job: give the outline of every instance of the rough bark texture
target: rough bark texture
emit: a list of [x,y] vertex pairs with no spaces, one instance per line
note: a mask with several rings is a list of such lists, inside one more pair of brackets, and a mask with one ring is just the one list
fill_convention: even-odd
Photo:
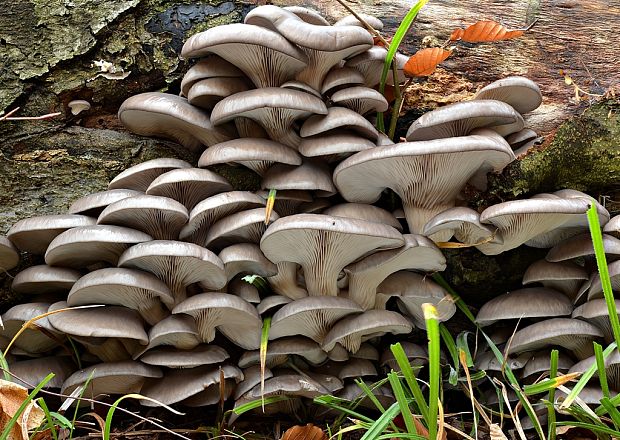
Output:
[[[109,179],[126,167],[151,158],[172,155],[195,161],[172,143],[135,136],[124,131],[115,118],[120,102],[138,92],[166,89],[174,93],[187,66],[177,55],[184,40],[191,34],[219,24],[239,21],[254,4],[226,1],[181,2],[177,0],[10,0],[0,0],[0,111],[21,106],[20,116],[62,111],[64,115],[49,121],[0,123],[0,233],[5,233],[15,221],[30,216],[64,212],[73,200],[85,194],[104,189]],[[573,102],[573,88],[565,84],[558,70],[565,69],[580,87],[599,95],[620,81],[620,66],[615,43],[615,26],[620,20],[620,8],[617,1],[574,2],[570,0],[505,2],[496,0],[457,2],[434,0],[425,7],[403,47],[403,52],[412,53],[423,44],[434,45],[446,39],[452,29],[483,19],[497,19],[516,29],[539,19],[533,31],[520,40],[470,47],[460,45],[457,53],[432,78],[412,85],[401,127],[429,108],[469,98],[480,86],[505,75],[523,74],[538,82],[545,96],[544,105],[527,118],[530,126],[549,136],[540,148],[508,167],[502,175],[493,178],[487,194],[470,194],[474,206],[482,207],[498,201],[567,187],[610,196],[613,209],[620,178],[618,103],[613,98],[588,108],[589,101]],[[540,251],[515,251],[497,258],[485,258],[473,249],[452,260],[448,278],[469,296],[479,298],[515,287],[523,269]],[[385,35],[391,35],[411,2],[362,0],[353,4],[357,10],[377,15],[386,23]],[[333,20],[347,14],[336,1],[313,0],[306,2]],[[87,99],[94,105],[88,113],[74,116],[67,112],[67,103],[74,99]],[[237,187],[251,188],[257,185],[250,173],[224,171]],[[0,274],[0,297],[10,298],[6,288],[11,278]],[[92,63],[101,60],[112,64],[111,71],[103,72]],[[576,116],[556,129],[562,120]]]

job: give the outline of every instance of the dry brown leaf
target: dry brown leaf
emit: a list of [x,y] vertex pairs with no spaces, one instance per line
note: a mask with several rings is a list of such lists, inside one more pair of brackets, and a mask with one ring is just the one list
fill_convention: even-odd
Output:
[[457,29],[450,35],[450,41],[456,41],[460,40],[466,42],[474,43],[483,42],[490,42],[510,39],[519,37],[523,35],[524,31],[520,30],[514,30],[510,31],[506,29],[506,27],[494,21],[480,21],[464,29]]
[[[28,390],[22,386],[11,382],[0,379],[0,433],[18,411],[19,408],[28,397]],[[43,422],[45,415],[42,409],[31,401],[13,426],[6,440],[28,440],[28,431],[35,429]]]
[[491,424],[490,427],[490,432],[489,432],[491,440],[508,440],[507,438],[499,426],[499,425],[495,424]]
[[438,47],[433,48],[427,48],[419,51],[409,58],[403,69],[404,74],[408,77],[412,77],[427,76],[432,74],[440,63],[450,56],[452,52]]
[[328,440],[327,436],[322,429],[312,424],[308,424],[304,426],[297,425],[290,428],[285,432],[281,440]]

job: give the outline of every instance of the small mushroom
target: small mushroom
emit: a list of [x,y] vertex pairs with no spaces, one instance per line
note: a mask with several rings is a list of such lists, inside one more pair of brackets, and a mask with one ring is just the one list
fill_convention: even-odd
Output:
[[338,162],[356,152],[373,148],[376,146],[374,142],[359,135],[345,130],[333,130],[333,131],[315,136],[303,138],[298,148],[299,153],[307,157],[321,157],[330,162]]
[[[573,236],[556,244],[550,249],[545,258],[548,262],[558,262],[572,260],[583,263],[584,259],[594,259],[594,249],[590,233],[585,233]],[[608,260],[615,260],[620,258],[620,239],[604,233],[602,236],[604,249]]]
[[[228,246],[239,243],[259,243],[263,234],[267,227],[265,224],[265,210],[261,207],[234,213],[214,223],[209,230],[205,242],[205,246],[215,251],[219,251]],[[272,220],[276,220],[280,217],[274,210],[271,215]]]
[[559,291],[563,293],[572,300],[574,300],[583,282],[588,279],[587,271],[582,267],[570,261],[552,263],[545,260],[538,260],[528,267],[523,277],[522,283],[525,285],[538,282],[549,288]]
[[[34,321],[35,326],[27,326],[20,335],[14,342],[14,346],[28,353],[35,354],[44,353],[58,346],[59,340],[62,340],[62,334],[55,329],[50,323],[48,317],[44,317]],[[23,325],[30,320],[46,313],[50,305],[49,303],[41,302],[35,303],[26,303],[13,306],[4,313],[1,318],[2,328],[1,334],[10,340],[21,330]]]
[[196,323],[192,317],[185,315],[171,315],[158,322],[149,330],[148,337],[148,344],[142,351],[135,354],[134,359],[136,359],[149,349],[160,346],[172,346],[179,349],[186,350],[190,350],[199,345],[200,341]]
[[239,274],[246,274],[267,277],[276,275],[278,270],[275,264],[268,260],[257,245],[250,243],[242,243],[229,246],[220,252],[219,256],[224,264],[227,277],[229,281]]
[[389,105],[384,96],[376,90],[368,87],[355,86],[343,89],[333,93],[330,99],[336,105],[350,109],[362,115],[372,112],[383,112],[387,111]]
[[[387,49],[379,46],[374,46],[364,52],[345,61],[344,67],[353,68],[361,72],[364,77],[364,85],[368,87],[373,87],[379,84],[383,68],[387,54]],[[397,67],[397,79],[399,84],[405,80],[403,69],[409,57],[396,52],[393,62],[395,62]],[[387,85],[394,85],[393,76],[388,74]]]
[[289,190],[293,190],[314,191],[315,195],[319,197],[328,197],[334,195],[336,192],[331,176],[331,171],[327,165],[319,161],[311,159],[305,159],[300,166],[293,166],[282,164],[276,164],[269,169],[265,174],[261,182],[262,189]]
[[[326,354],[317,343],[305,337],[299,336],[278,339],[270,342],[267,347],[266,364],[267,368],[273,368],[284,364],[295,355],[303,358],[311,364],[318,365],[324,362],[327,358]],[[246,368],[260,363],[260,354],[258,349],[253,351],[247,351],[240,356],[238,365],[242,368]]]
[[105,207],[114,202],[126,198],[136,196],[142,194],[142,192],[129,189],[114,189],[110,190],[89,194],[73,202],[68,211],[69,214],[79,214],[97,217]]
[[[595,325],[597,327],[602,331],[606,342],[610,343],[614,340],[614,336],[609,316],[609,312],[606,301],[605,298],[593,299],[575,308],[571,317],[581,319]],[[616,305],[616,313],[620,312],[620,301]]]
[[68,106],[70,110],[72,115],[77,115],[82,112],[90,110],[91,106],[91,105],[88,101],[84,100],[73,100],[68,103]]
[[321,95],[327,95],[334,91],[352,86],[356,86],[364,84],[364,76],[356,69],[349,67],[335,67],[326,74],[321,89]]
[[178,349],[171,347],[161,347],[150,349],[141,355],[139,359],[145,364],[176,369],[183,369],[199,367],[203,365],[220,364],[229,358],[229,354],[223,348],[213,345],[201,345],[189,350]]
[[[123,189],[127,189],[141,192],[145,192],[154,179],[162,174],[175,169],[188,168],[192,168],[192,165],[185,161],[173,158],[159,158],[140,163],[125,170],[118,174],[108,185],[108,190]],[[121,200],[119,199],[113,201]]]
[[20,257],[15,247],[8,238],[0,235],[0,267],[3,271],[7,271],[17,266],[19,262]]
[[187,96],[193,84],[201,80],[209,78],[245,78],[244,73],[235,66],[217,55],[211,54],[194,64],[185,74],[181,82],[181,92],[182,96]]
[[378,140],[378,133],[375,127],[359,113],[348,108],[342,107],[330,107],[325,114],[318,114],[308,118],[301,127],[300,134],[302,138],[319,135],[321,134],[325,135],[331,132],[332,130],[343,129],[354,132],[374,142]]
[[68,293],[75,282],[81,277],[81,273],[76,270],[59,267],[53,267],[46,265],[36,265],[25,269],[17,274],[13,280],[11,288],[16,293],[27,295],[43,294]]
[[201,108],[208,111],[212,110],[215,105],[224,98],[240,92],[246,91],[251,88],[248,83],[248,81],[238,77],[213,77],[200,80],[194,83],[188,91],[187,98],[190,104]]
[[491,99],[501,101],[510,105],[521,114],[537,109],[542,102],[542,94],[537,84],[527,78],[518,76],[509,76],[496,81],[482,88],[474,97],[475,100],[486,100]]
[[[525,365],[522,374],[523,379],[544,373],[549,371],[551,366],[550,353],[547,349],[533,353],[532,355]],[[565,373],[573,366],[574,362],[569,356],[562,351],[559,351],[558,362],[558,372]]]
[[43,381],[50,373],[54,373],[54,377],[44,385],[43,389],[60,389],[67,377],[75,371],[75,367],[71,362],[70,358],[57,356],[50,356],[33,359],[23,360],[15,362],[9,362],[10,371],[15,377],[11,380],[16,383],[30,389]]

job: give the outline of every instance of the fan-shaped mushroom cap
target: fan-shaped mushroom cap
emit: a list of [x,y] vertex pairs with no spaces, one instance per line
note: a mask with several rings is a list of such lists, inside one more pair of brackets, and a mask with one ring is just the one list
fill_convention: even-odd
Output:
[[516,357],[506,357],[503,364],[500,362],[492,351],[486,351],[478,353],[475,359],[475,369],[483,371],[503,371],[507,366],[512,370],[518,370],[522,369],[530,358],[530,354],[528,353],[522,354]]
[[266,297],[258,303],[256,307],[258,312],[262,316],[266,314],[270,314],[270,315],[279,310],[281,310],[282,306],[292,303],[292,299],[283,295],[271,295]]
[[[139,314],[133,310],[118,306],[105,306],[103,307],[85,308],[65,311],[49,315],[47,319],[55,330],[73,336],[92,338],[109,338],[130,339],[138,341],[141,345],[146,345],[149,339],[144,329],[144,323]],[[49,308],[50,312],[70,307],[63,301],[52,304]]]
[[223,99],[216,104],[211,114],[212,121],[216,124],[224,123],[239,117],[249,118],[260,124],[266,131],[272,139],[289,146],[295,148],[299,145],[300,139],[293,127],[294,120],[305,119],[314,114],[327,114],[328,110],[322,100],[310,94],[292,89],[280,88],[261,88],[239,93]]
[[[604,359],[605,370],[606,376],[610,387],[614,389],[620,388],[620,354],[616,348]],[[596,356],[591,356],[578,362],[570,368],[569,373],[584,373],[593,365],[597,364]],[[595,370],[595,376],[598,376],[598,370]]]
[[[599,384],[595,384],[591,385],[586,385],[578,394],[578,398],[588,405],[592,406],[596,406],[600,405],[600,401],[604,396],[602,388]],[[556,393],[556,399],[555,403],[557,404],[562,402],[566,396],[566,395],[562,390],[558,389]],[[616,391],[610,389],[610,397],[614,397],[618,394]]]
[[237,296],[223,293],[210,292],[192,296],[176,306],[173,310],[173,314],[183,313],[192,316],[196,321],[202,342],[211,342],[215,337],[216,328],[230,340],[237,345],[247,350],[259,349],[260,341],[262,322],[255,308],[246,301]]
[[230,246],[221,251],[219,256],[224,264],[227,277],[230,280],[239,274],[254,274],[265,277],[275,276],[278,271],[276,265],[267,259],[262,252],[259,246],[251,243],[242,243]]
[[526,144],[538,138],[538,136],[536,132],[528,128],[523,129],[507,136],[506,135],[506,140],[511,146],[512,150],[516,150]]
[[[273,209],[279,213],[281,217],[296,214],[299,206],[303,203],[307,203],[312,202],[313,199],[310,191],[302,190],[281,190],[277,192],[277,196],[274,201],[274,205]],[[269,191],[265,190],[259,190],[255,192],[266,200],[269,198]]]
[[[347,60],[344,67],[354,68],[364,75],[364,84],[368,87],[373,87],[379,83],[387,54],[387,49],[379,46],[374,46],[366,51]],[[398,84],[405,80],[403,69],[409,57],[396,52],[393,62],[397,64]],[[388,75],[387,84],[392,85],[394,84],[392,75]]]
[[223,264],[219,258],[209,250],[195,244],[175,241],[155,240],[132,246],[121,255],[118,262],[119,267],[140,269],[153,274],[164,282],[171,290],[177,304],[186,298],[186,287],[191,284],[199,282],[208,289],[220,289],[226,285],[227,280]]
[[298,148],[299,152],[306,157],[323,157],[329,162],[335,162],[343,159],[351,154],[356,152],[373,148],[376,146],[374,142],[349,131],[341,130],[335,130],[331,132],[315,136],[303,138]]
[[575,299],[580,287],[584,281],[588,279],[588,273],[584,268],[570,261],[553,263],[545,260],[538,260],[529,266],[524,275],[522,283],[525,285],[538,282],[549,288],[562,292],[572,300]]
[[310,159],[305,159],[300,166],[293,166],[281,164],[277,164],[273,166],[267,171],[262,180],[261,185],[262,189],[291,190],[304,190],[315,191],[319,197],[328,197],[336,193],[336,189],[333,184],[330,170],[328,166],[322,162]]
[[[353,26],[364,27],[364,24],[357,19],[354,15],[347,15],[336,22],[333,26]],[[362,19],[376,30],[383,30],[383,22],[376,17],[366,14],[362,13],[358,14]]]
[[298,283],[297,274],[299,266],[297,263],[283,261],[276,264],[277,270],[277,274],[273,276],[268,277],[269,284],[273,291],[279,294],[294,300],[306,297],[308,296],[308,292],[303,286]]
[[251,88],[248,81],[243,78],[227,77],[213,77],[200,80],[194,83],[189,90],[187,96],[188,102],[192,105],[197,106],[208,111],[212,110],[216,103],[222,99],[237,93],[249,90]]
[[480,325],[485,326],[500,320],[541,317],[546,317],[570,315],[572,311],[572,304],[568,297],[561,293],[555,290],[543,287],[535,287],[533,288],[526,288],[512,291],[494,298],[484,304],[477,315],[476,320]]
[[[595,272],[591,278],[591,283],[588,292],[588,300],[598,299],[604,297],[602,284],[599,272]],[[616,291],[620,290],[620,260],[608,264],[608,270],[610,278],[612,290]]]
[[366,359],[374,361],[379,361],[379,353],[377,349],[369,343],[362,343],[359,349],[356,353],[351,354],[351,358],[355,358]]
[[[275,376],[265,381],[264,386],[264,396],[267,397],[275,395],[281,395],[313,398],[326,393],[325,387],[313,379],[306,375],[289,374],[281,375]],[[256,387],[249,392],[251,398],[261,398],[261,391],[260,387]]]
[[[614,336],[609,317],[609,312],[606,301],[603,297],[598,299],[593,299],[575,308],[572,314],[572,317],[584,320],[598,327],[603,333],[606,342],[610,343],[614,340]],[[620,301],[615,300],[616,306],[616,312],[620,314]]]
[[[580,198],[563,198],[552,194],[535,196],[529,199],[521,200],[515,200],[498,204],[485,209],[480,216],[480,221],[497,227],[503,243],[485,243],[475,246],[486,255],[496,255],[524,244],[535,247],[551,247],[563,239],[577,234],[588,226],[585,214],[592,200],[586,197]],[[600,219],[606,221],[608,215],[605,209],[601,207],[598,210]]]
[[194,64],[185,74],[181,82],[181,92],[183,96],[187,96],[192,85],[201,80],[209,78],[245,78],[245,74],[235,66],[217,55],[212,54]]
[[[258,289],[252,284],[248,281],[246,281],[240,276],[239,276],[232,279],[228,284],[226,288],[226,292],[240,297],[250,303],[255,304],[259,304],[261,300]],[[257,310],[262,313],[259,309],[257,305]]]
[[[14,346],[29,353],[36,354],[43,353],[52,349],[58,345],[57,339],[52,338],[49,334],[61,336],[57,330],[51,325],[48,317],[44,317],[35,321],[36,326],[45,330],[46,332],[41,331],[36,328],[27,327],[14,342]],[[12,307],[3,314],[1,318],[2,326],[1,334],[10,340],[20,331],[25,322],[31,319],[44,314],[48,311],[49,303],[38,302],[32,303],[19,304]]]
[[422,329],[426,328],[425,320],[422,309],[422,304],[427,303],[431,303],[436,307],[439,321],[445,321],[451,318],[456,311],[456,307],[451,297],[448,292],[429,278],[417,273],[401,270],[390,275],[376,288],[377,294],[376,296],[375,309],[385,309],[386,304],[390,297],[395,296],[398,298],[398,306],[401,311],[412,318],[415,325]]
[[119,189],[129,189],[141,192],[145,192],[154,179],[162,174],[175,169],[188,168],[192,168],[192,165],[185,161],[173,158],[159,158],[140,163],[125,170],[118,174],[108,185],[108,190]]
[[148,345],[141,351],[135,354],[134,359],[136,359],[149,349],[162,345],[172,346],[178,349],[186,350],[190,350],[199,345],[200,341],[196,323],[192,317],[185,315],[171,315],[158,322],[149,330],[148,339]]
[[301,165],[302,161],[300,155],[294,150],[282,144],[267,139],[249,138],[240,138],[215,145],[204,151],[199,160],[198,167],[205,167],[223,163],[238,163],[250,169],[262,177],[269,167],[276,163],[282,163],[290,165]]
[[226,179],[215,173],[210,171],[196,168],[185,168],[172,170],[160,175],[151,183],[145,193],[149,195],[168,197],[181,203],[190,211],[196,204],[205,199],[219,193],[232,191],[232,187]]
[[14,245],[4,236],[0,236],[0,269],[6,271],[11,269],[15,267],[19,262],[20,257]]
[[122,268],[104,268],[86,274],[74,284],[67,298],[67,303],[71,306],[94,304],[121,305],[138,311],[149,324],[153,325],[169,315],[162,307],[162,302],[171,307],[174,302],[174,298],[167,286],[153,275],[138,270]]
[[[260,365],[253,365],[253,366],[243,369],[243,373],[244,379],[239,383],[234,392],[234,399],[236,400],[249,391],[261,382],[261,370]],[[271,370],[265,367],[263,376],[265,380],[274,376]]]
[[317,214],[298,214],[283,218],[271,224],[265,232],[261,241],[261,249],[272,262],[292,261],[302,265],[307,289],[310,296],[318,296],[323,295],[334,296],[338,294],[337,282],[340,271],[348,264],[374,250],[396,248],[405,242],[399,232],[390,226],[356,219],[349,219]]
[[179,143],[191,151],[202,151],[203,147],[216,144],[233,138],[235,134],[231,128],[226,126],[215,127],[208,113],[192,105],[184,98],[179,96],[157,92],[148,92],[131,96],[123,102],[118,112],[118,118],[129,131],[143,136],[159,136],[171,139]]
[[482,88],[474,97],[475,100],[496,100],[504,102],[510,105],[521,114],[529,112],[539,107],[542,102],[542,94],[537,84],[527,78],[518,76],[511,76],[496,81]]
[[342,87],[356,86],[359,85],[364,84],[364,77],[360,71],[350,67],[335,67],[326,74],[321,89],[321,94],[325,95]]
[[113,203],[106,207],[97,220],[97,224],[114,224],[133,228],[147,233],[155,239],[165,240],[170,239],[177,239],[182,228],[187,222],[189,217],[188,210],[180,203],[175,200],[166,197],[146,195],[142,195],[121,200]]
[[[475,244],[494,237],[495,229],[479,222],[480,214],[471,208],[459,206],[445,210],[433,217],[425,224],[422,232],[424,236],[441,237],[443,241],[449,239],[453,234],[457,240],[463,243],[470,244]],[[492,238],[497,242],[500,238]]]
[[32,295],[37,294],[43,294],[64,293],[68,292],[76,281],[81,277],[81,272],[74,270],[65,268],[46,266],[48,265],[36,265],[25,269],[17,274],[13,280],[11,288],[15,293]]
[[411,124],[406,136],[408,141],[418,141],[467,135],[473,130],[479,128],[490,128],[504,136],[521,130],[524,126],[523,117],[508,104],[493,100],[474,100],[447,105],[426,113]]
[[362,342],[376,336],[378,336],[388,333],[398,334],[409,333],[412,331],[412,325],[404,317],[397,313],[385,310],[370,310],[360,314],[347,317],[336,323],[325,337],[322,346],[324,350],[331,350],[337,342],[343,345],[349,352],[354,353],[358,350]]
[[65,395],[69,395],[75,388],[88,382],[87,386],[83,393],[83,397],[95,397],[101,394],[120,394],[139,393],[146,378],[161,378],[163,375],[162,371],[157,367],[146,365],[136,361],[124,361],[120,362],[108,362],[91,366],[73,373],[64,383],[61,392]]
[[44,254],[48,246],[56,236],[69,229],[81,226],[93,225],[97,222],[94,218],[82,215],[63,214],[61,215],[49,215],[32,217],[20,220],[13,225],[9,230],[7,234],[8,238],[19,250],[40,255]]
[[321,114],[312,116],[307,119],[302,126],[299,134],[304,138],[321,134],[326,134],[332,130],[343,129],[353,131],[375,142],[378,140],[378,133],[375,127],[366,119],[360,114],[348,108],[342,107],[331,107],[327,110],[327,114]]
[[306,56],[297,48],[281,35],[263,27],[237,23],[212,28],[194,35],[185,42],[180,55],[186,58],[195,58],[204,56],[210,53],[214,53],[234,64],[245,73],[258,88],[277,87],[293,77],[306,66],[307,62]]
[[213,345],[201,345],[189,350],[184,350],[171,347],[160,347],[148,350],[140,356],[140,361],[146,364],[176,369],[185,368],[194,368],[203,365],[223,363],[230,356],[223,348]]
[[68,376],[76,370],[69,357],[51,356],[13,362],[9,362],[10,372],[15,375],[14,382],[27,388],[32,389],[34,385],[38,384],[50,373],[54,373],[54,377],[43,387],[47,389],[53,388],[60,389],[63,383]]
[[73,202],[68,211],[71,214],[79,214],[97,217],[105,207],[114,202],[125,198],[140,195],[142,192],[129,189],[115,189],[89,194]]
[[305,82],[318,91],[326,74],[333,66],[337,65],[344,59],[368,50],[373,44],[372,36],[365,30],[352,26],[326,26],[307,23],[293,13],[284,9],[275,6],[265,5],[254,9],[248,13],[245,19],[245,23],[258,25],[276,31],[298,47],[307,56],[308,64],[302,71],[297,74],[296,79]]
[[70,110],[72,115],[77,115],[83,111],[87,111],[91,108],[91,104],[88,101],[84,100],[73,100],[68,103],[68,106]]
[[[342,391],[338,393],[337,397],[353,402],[354,401],[359,401],[359,405],[364,408],[367,408],[373,410],[377,410],[376,406],[359,386],[353,382],[345,385]],[[384,408],[388,408],[396,401],[390,387],[386,386],[372,386],[375,385],[369,382],[365,382],[367,386],[371,389],[375,397]]]
[[552,345],[557,345],[565,348],[574,353],[577,358],[582,359],[593,355],[592,341],[603,337],[603,333],[595,326],[587,322],[576,319],[564,318],[554,318],[535,323],[524,328],[516,332],[508,349],[508,354],[537,350]]
[[[571,237],[556,244],[550,249],[545,258],[549,262],[557,262],[594,256],[594,250],[590,234],[587,232],[582,234]],[[602,234],[604,250],[607,256],[607,260],[620,258],[620,239],[607,234]]]
[[359,152],[342,162],[334,171],[334,182],[343,197],[350,202],[373,203],[378,199],[385,188],[392,188],[401,198],[411,233],[419,233],[430,218],[439,213],[454,206],[456,197],[471,177],[482,170],[489,171],[501,169],[514,159],[514,154],[505,141],[484,136],[473,135],[445,139],[389,145]]
[[336,105],[350,109],[362,115],[364,115],[370,112],[383,112],[387,111],[389,105],[385,97],[380,93],[377,90],[367,87],[356,86],[342,89],[332,94],[331,101]]
[[219,220],[225,217],[240,211],[265,206],[265,200],[259,196],[249,191],[230,191],[232,192],[221,193],[206,199],[196,205],[189,214],[189,218],[188,222],[182,229],[179,235],[182,240],[192,242],[199,245],[204,246],[208,232],[213,224]]
[[314,296],[298,299],[284,306],[273,315],[268,339],[274,339],[299,334],[308,337],[316,342],[321,343],[326,335],[337,321],[348,315],[363,312],[362,307],[350,299],[339,297],[319,297]]
[[349,378],[355,378],[367,376],[377,376],[377,371],[373,363],[369,360],[357,358],[353,358],[348,361],[341,369],[338,374],[338,378],[342,380]]
[[[535,352],[527,362],[522,373],[522,377],[525,378],[529,376],[541,374],[550,370],[550,352],[547,350],[540,350],[542,351]],[[558,371],[564,373],[568,371],[573,366],[574,362],[571,358],[562,351],[560,350],[558,360]]]
[[297,6],[287,6],[282,9],[284,9],[295,14],[301,19],[306,22],[310,24],[316,25],[329,26],[329,22],[324,18],[317,12],[311,9],[305,7]]
[[125,227],[109,225],[95,225],[72,228],[66,231],[56,237],[50,244],[45,255],[47,265],[64,266],[75,268],[83,268],[95,263],[104,262],[116,265],[121,254],[132,245],[152,240],[152,236],[140,231]]
[[608,223],[604,225],[603,232],[608,233],[616,235],[620,232],[620,215],[616,215],[607,222]]
[[322,95],[317,91],[307,84],[303,82],[295,80],[285,82],[279,87],[286,88],[301,91],[305,93],[308,93],[322,99]]
[[[284,364],[292,354],[302,357],[311,364],[316,365],[323,363],[327,358],[326,354],[317,343],[305,337],[297,336],[278,339],[269,343],[267,347],[266,366],[269,368]],[[260,354],[258,350],[244,352],[239,359],[239,367],[244,368],[260,363]]]
[[[419,367],[428,364],[428,354],[427,349],[419,345],[406,341],[401,341],[400,343],[406,355],[408,360],[412,367]],[[401,371],[399,366],[390,348],[383,351],[380,360],[380,365],[388,370]]]
[[427,237],[407,234],[403,235],[405,242],[401,248],[376,252],[344,268],[349,277],[348,297],[358,303],[366,310],[376,307],[376,301],[377,287],[391,274],[404,269],[418,270],[432,272],[444,270],[446,265],[445,258],[439,249]]
[[[230,215],[214,223],[209,230],[204,244],[209,248],[218,251],[222,250],[224,247],[239,243],[259,243],[263,234],[267,227],[265,224],[265,212],[264,208],[256,208],[239,212]],[[280,216],[273,210],[270,219],[277,220]]]
[[394,216],[389,212],[381,208],[372,205],[357,203],[342,203],[330,207],[324,210],[322,214],[339,217],[352,218],[379,223],[391,226],[400,231],[402,231],[402,226]]

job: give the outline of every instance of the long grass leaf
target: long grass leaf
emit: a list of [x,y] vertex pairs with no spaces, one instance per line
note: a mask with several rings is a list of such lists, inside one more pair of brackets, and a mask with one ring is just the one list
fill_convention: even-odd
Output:
[[400,412],[400,407],[398,403],[399,402],[395,402],[374,422],[362,437],[361,440],[377,440],[379,436],[383,433],[385,429],[390,423]]
[[37,403],[44,413],[47,421],[47,425],[53,439],[58,440],[58,436],[56,430],[56,425],[54,421],[54,418],[49,410],[45,401],[43,398],[37,399]]
[[565,421],[563,422],[557,422],[555,426],[565,426],[581,428],[592,431],[592,432],[606,434],[610,435],[615,438],[620,437],[620,431],[600,425],[588,423],[573,421]]
[[606,372],[605,360],[603,356],[603,351],[601,345],[595,342],[593,342],[596,363],[598,372],[599,382],[604,397],[610,398],[608,383]]
[[428,430],[430,439],[436,438],[437,432],[437,423],[439,408],[440,389],[441,377],[440,354],[440,339],[437,310],[433,304],[425,302],[422,306],[426,325],[428,341],[429,363],[429,398],[428,403],[429,407],[428,420]]
[[[555,388],[551,388],[548,393],[548,397],[547,410],[548,418],[547,422],[548,426],[548,440],[555,440],[556,434],[555,421],[556,423],[555,396]],[[555,349],[551,351],[550,361],[549,378],[554,379],[557,375],[558,369],[559,351]]]
[[289,398],[285,396],[272,396],[265,399],[259,399],[249,402],[231,410],[235,415],[241,415],[249,411],[257,408],[263,405],[267,405],[283,401],[289,400]]
[[428,417],[429,411],[428,406],[410,363],[400,343],[391,344],[390,348],[404,377],[410,391],[425,422],[428,424]]
[[325,395],[314,398],[313,402],[327,407],[334,410],[347,414],[357,419],[372,423],[374,420],[362,414],[355,411],[347,405],[351,403],[349,400],[338,398],[334,396],[329,395]]
[[[271,322],[271,316],[264,319],[261,333],[260,348],[259,352],[260,366],[260,388],[261,400],[265,401],[264,400],[264,392],[265,372],[267,352],[268,347],[269,333]],[[264,411],[264,405],[263,408]]]
[[393,391],[406,427],[408,433],[418,433],[415,424],[410,408],[401,383],[400,380],[395,372],[388,373],[388,378]]
[[612,420],[616,429],[619,429],[620,425],[620,411],[613,405],[608,397],[603,397],[600,402],[601,404],[606,410],[609,416]]

